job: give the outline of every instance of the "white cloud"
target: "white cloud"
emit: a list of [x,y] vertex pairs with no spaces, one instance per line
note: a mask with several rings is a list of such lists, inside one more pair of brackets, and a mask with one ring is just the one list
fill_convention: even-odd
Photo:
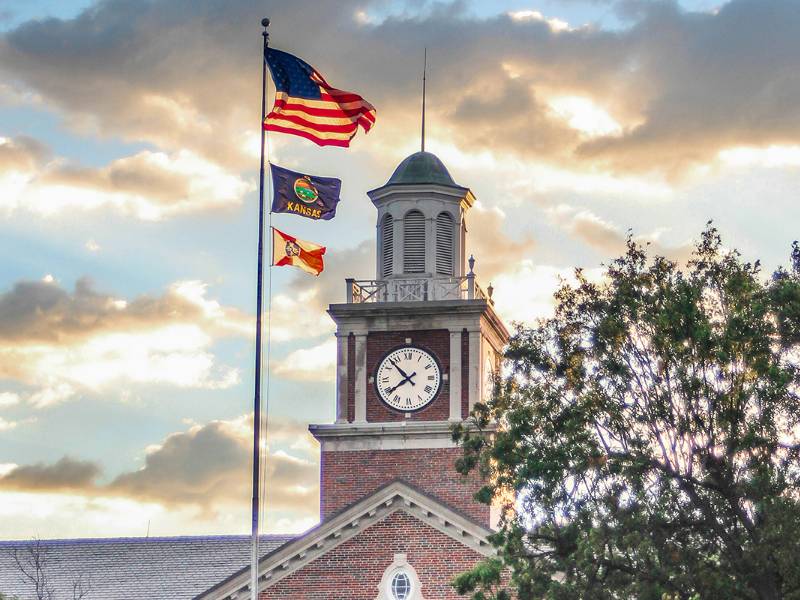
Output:
[[89,239],[85,244],[85,248],[90,252],[94,253],[98,252],[101,248],[99,244],[93,239]]
[[551,316],[553,311],[553,295],[559,284],[560,278],[571,277],[571,270],[544,265],[536,265],[530,259],[517,264],[515,270],[498,275],[494,281],[494,292],[493,296],[496,310],[507,323],[515,321],[531,324],[535,319]]
[[[588,244],[604,256],[616,257],[624,252],[628,234],[614,223],[586,209],[578,209],[572,206],[564,204],[558,204],[547,211],[554,223],[573,234],[579,239]],[[679,245],[671,246],[664,245],[660,240],[667,229],[660,227],[649,232],[632,235],[633,240],[641,244],[648,245],[651,253],[666,257],[679,263],[684,263],[689,259],[694,248],[694,244],[689,240]]]
[[67,400],[80,387],[98,391],[109,388],[114,382],[171,384],[180,387],[226,388],[239,382],[238,370],[230,367],[215,368],[214,355],[208,350],[214,340],[200,325],[176,324],[153,328],[146,331],[126,333],[101,333],[83,342],[63,347],[41,344],[22,346],[0,346],[0,362],[21,361],[16,372],[22,381],[38,382],[47,386],[30,400],[39,407]]
[[511,19],[516,22],[536,21],[540,22],[547,23],[550,28],[553,32],[557,32],[568,31],[572,29],[567,21],[556,18],[547,18],[540,12],[536,10],[519,10],[510,12],[508,14]]
[[58,404],[71,398],[76,392],[75,388],[70,384],[53,382],[47,386],[42,388],[29,396],[28,401],[33,407],[42,408]]
[[16,405],[20,403],[20,397],[17,393],[9,392],[0,392],[0,408],[2,408]]
[[16,428],[19,422],[7,420],[0,416],[0,431],[5,431]]
[[589,137],[594,137],[608,135],[618,135],[622,133],[622,126],[604,109],[595,103],[591,98],[575,96],[558,96],[548,100],[548,105],[562,118],[567,121],[570,127],[579,131]]
[[718,154],[718,159],[726,166],[741,168],[750,167],[783,168],[800,166],[800,145],[773,145],[763,148],[748,146],[741,146],[724,150]]
[[316,346],[293,351],[285,358],[274,363],[274,373],[280,377],[300,381],[308,381],[329,382],[334,380],[336,364],[336,339],[330,339]]
[[[91,496],[67,493],[0,492],[0,539],[59,538],[84,538],[88,532],[96,532],[109,537],[142,537],[149,531],[150,536],[169,535],[218,535],[222,532],[242,532],[249,521],[249,503],[219,503],[213,512],[198,511],[196,507],[188,506],[166,507],[158,503],[111,496]],[[293,513],[267,507],[264,523],[269,533],[300,533],[319,521],[316,516],[300,513]]]
[[673,187],[659,178],[632,175],[626,176],[616,175],[575,162],[569,165],[558,165],[545,162],[533,161],[511,156],[499,156],[488,151],[474,152],[465,152],[453,145],[438,143],[436,153],[449,168],[472,172],[490,171],[496,181],[507,182],[503,184],[505,191],[498,203],[504,205],[519,205],[530,200],[530,194],[549,194],[561,192],[609,196],[613,197],[622,196],[658,200],[668,199],[674,196]]
[[313,284],[319,283],[303,274],[305,278],[309,280],[309,287],[292,294],[278,294],[272,297],[272,315],[270,323],[272,339],[276,341],[287,341],[307,337],[315,337],[334,331],[334,324],[325,311],[324,300],[320,300],[320,288]]
[[[101,168],[88,168],[71,165],[60,159],[46,159],[42,153],[22,148],[18,141],[0,137],[0,151],[5,146],[14,151],[15,162],[0,166],[0,213],[10,214],[22,209],[48,218],[75,210],[83,211],[110,209],[144,220],[156,221],[180,214],[238,206],[245,194],[253,189],[254,185],[222,167],[187,150],[181,150],[171,153],[145,150],[133,155],[115,160]],[[89,241],[86,247],[93,252],[97,250],[96,243]],[[25,161],[19,158],[24,153]]]
[[171,285],[162,297],[141,296],[130,301],[97,292],[87,280],[80,280],[71,294],[54,282],[19,282],[8,292],[0,295],[0,376],[34,388],[26,398],[29,404],[39,408],[63,402],[86,390],[95,392],[118,391],[121,384],[165,384],[179,387],[217,389],[230,387],[239,383],[239,369],[219,364],[213,350],[216,340],[226,336],[248,338],[251,334],[251,318],[208,297],[207,285],[199,281],[180,281]]

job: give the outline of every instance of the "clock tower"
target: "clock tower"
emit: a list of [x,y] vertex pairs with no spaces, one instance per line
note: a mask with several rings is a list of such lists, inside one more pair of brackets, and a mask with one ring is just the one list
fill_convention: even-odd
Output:
[[490,287],[486,292],[476,281],[473,258],[466,259],[467,216],[475,198],[469,189],[456,184],[441,161],[429,152],[417,152],[402,161],[386,184],[367,193],[377,209],[377,251],[375,280],[346,280],[346,302],[330,305],[328,312],[337,325],[336,423],[310,426],[310,431],[321,444],[321,515],[324,520],[385,485],[399,479],[486,527],[490,524],[489,508],[472,499],[480,484],[475,478],[463,478],[453,467],[461,451],[451,440],[451,425],[467,418],[474,404],[483,398],[509,334],[494,311]]
[[[321,445],[320,524],[260,558],[257,577],[260,600],[458,600],[453,578],[496,554],[491,542],[491,509],[472,498],[481,485],[477,475],[462,477],[453,466],[463,451],[452,442],[451,426],[467,418],[473,405],[484,397],[509,335],[494,311],[490,288],[485,292],[476,282],[473,259],[466,260],[467,216],[475,198],[469,189],[456,184],[441,161],[431,153],[419,152],[405,158],[385,185],[367,193],[377,209],[377,243],[376,278],[369,280],[347,280],[345,302],[331,305],[328,311],[337,326],[336,422],[308,427]],[[251,597],[248,566],[198,596],[198,600],[240,600]]]

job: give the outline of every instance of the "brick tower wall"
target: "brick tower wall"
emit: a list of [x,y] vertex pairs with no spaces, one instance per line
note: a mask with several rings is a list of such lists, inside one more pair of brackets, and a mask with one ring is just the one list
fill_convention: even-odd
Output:
[[464,451],[459,448],[434,448],[428,449],[326,451],[321,452],[321,516],[323,520],[396,478],[402,479],[426,493],[487,527],[490,523],[490,507],[474,500],[473,496],[480,486],[480,479],[474,473],[465,479],[455,471],[454,462]]

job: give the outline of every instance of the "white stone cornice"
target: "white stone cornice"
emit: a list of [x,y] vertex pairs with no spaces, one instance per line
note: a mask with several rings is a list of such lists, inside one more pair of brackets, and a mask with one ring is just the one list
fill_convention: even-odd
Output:
[[452,440],[451,422],[444,421],[430,422],[405,420],[396,422],[351,424],[345,423],[310,425],[309,430],[320,443],[322,451],[387,450],[430,448],[452,448],[457,446]]

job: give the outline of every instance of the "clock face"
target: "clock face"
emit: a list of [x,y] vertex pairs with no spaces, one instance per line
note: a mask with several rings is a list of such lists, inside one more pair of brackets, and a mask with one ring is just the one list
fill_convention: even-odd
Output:
[[416,411],[426,406],[436,397],[441,385],[441,370],[435,357],[426,351],[413,346],[406,346],[392,351],[379,363],[374,377],[377,391],[381,399],[392,408],[406,412]]

